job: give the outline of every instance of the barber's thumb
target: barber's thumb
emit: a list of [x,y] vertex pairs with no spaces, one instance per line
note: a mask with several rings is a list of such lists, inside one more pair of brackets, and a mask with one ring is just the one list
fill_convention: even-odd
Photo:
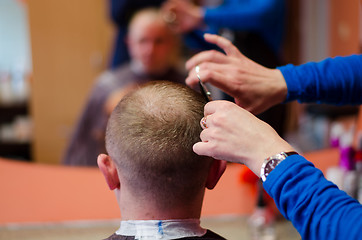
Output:
[[193,151],[197,154],[203,156],[209,156],[205,153],[207,153],[206,148],[206,144],[208,143],[202,142],[198,142],[194,144],[193,147]]

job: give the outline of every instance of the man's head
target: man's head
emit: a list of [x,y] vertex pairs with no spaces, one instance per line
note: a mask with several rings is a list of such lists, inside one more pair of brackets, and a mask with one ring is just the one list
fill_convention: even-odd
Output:
[[163,20],[159,11],[153,8],[147,8],[136,13],[130,22],[128,31],[127,42],[133,67],[145,74],[157,75],[162,74],[166,71],[175,60],[175,56],[180,45],[178,39]]
[[[203,108],[206,102],[201,95],[193,90],[181,84],[159,81],[161,82],[151,82],[125,96],[119,103],[112,113],[108,123],[106,135],[106,147],[111,159],[117,169],[120,181],[120,188],[126,186],[136,199],[147,199],[151,202],[157,203],[159,208],[167,208],[187,204],[193,201],[201,196],[201,202],[205,187],[213,188],[226,167],[218,161],[205,157],[196,155],[192,149],[193,144],[199,141],[201,129],[199,122],[203,115]],[[110,189],[119,187],[119,182],[107,179]],[[101,168],[102,163],[99,157],[98,162]]]

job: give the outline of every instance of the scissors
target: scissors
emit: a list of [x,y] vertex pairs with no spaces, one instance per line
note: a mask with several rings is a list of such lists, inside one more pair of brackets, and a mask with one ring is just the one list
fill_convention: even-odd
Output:
[[199,74],[200,69],[199,66],[196,66],[195,69],[197,76],[199,80],[199,86],[202,94],[207,102],[212,101],[211,93],[207,88],[203,82],[202,82],[200,77]]

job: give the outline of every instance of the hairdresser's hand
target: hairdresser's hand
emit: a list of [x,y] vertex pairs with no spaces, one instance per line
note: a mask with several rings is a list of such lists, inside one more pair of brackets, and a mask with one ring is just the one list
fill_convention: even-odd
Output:
[[191,31],[201,26],[203,22],[203,18],[204,14],[202,8],[194,4],[190,1],[186,0],[168,0],[163,4],[162,9],[165,21],[171,25],[172,29],[179,33],[183,33]]
[[194,69],[197,64],[200,68],[199,75],[203,82],[208,82],[235,98],[235,102],[240,106],[253,113],[258,114],[277,104],[282,102],[286,99],[287,93],[287,88],[285,80],[282,74],[279,70],[266,68],[254,62],[246,57],[228,40],[217,35],[205,34],[204,38],[208,42],[215,44],[224,50],[225,54],[214,50],[202,52],[194,56],[186,62],[186,67],[189,72],[186,82],[189,86],[193,86],[198,83],[198,79]]
[[212,101],[206,104],[204,112],[207,120],[201,125],[204,129],[201,133],[200,137],[202,141],[195,144],[193,147],[194,152],[200,155],[206,155],[214,158],[247,165],[256,175],[260,176],[260,172],[261,166],[265,158],[272,156],[283,151],[294,151],[292,147],[278,135],[272,127],[257,118],[251,113],[231,102],[225,101]]

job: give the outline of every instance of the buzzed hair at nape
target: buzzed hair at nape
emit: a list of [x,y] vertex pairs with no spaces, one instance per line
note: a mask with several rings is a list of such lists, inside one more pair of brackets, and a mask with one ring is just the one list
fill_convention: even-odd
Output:
[[106,147],[109,154],[116,164],[119,171],[135,196],[152,198],[164,207],[168,204],[173,204],[177,202],[181,204],[191,200],[200,191],[204,189],[207,176],[212,160],[206,157],[199,156],[193,152],[192,145],[200,140],[200,134],[202,130],[199,123],[203,115],[203,109],[206,102],[200,94],[186,86],[168,81],[152,81],[125,96],[118,104],[112,113],[108,122],[106,134]]

